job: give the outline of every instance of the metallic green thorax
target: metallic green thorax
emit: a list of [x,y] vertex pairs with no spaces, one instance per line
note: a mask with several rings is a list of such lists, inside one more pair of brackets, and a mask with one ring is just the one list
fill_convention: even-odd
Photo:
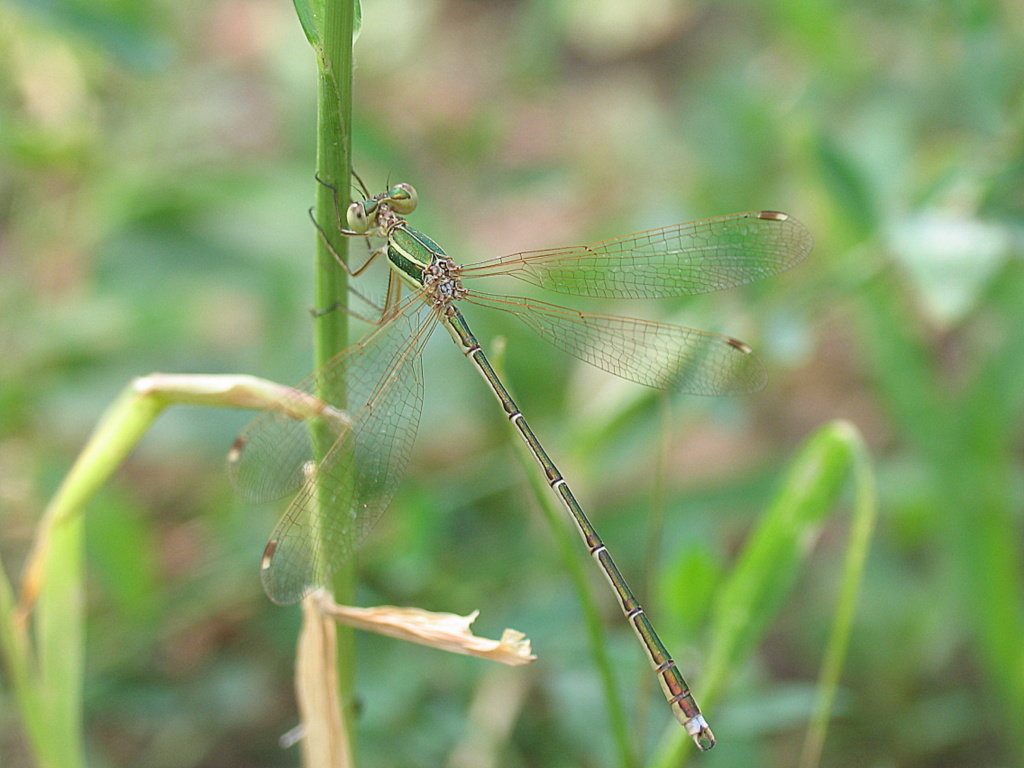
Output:
[[423,288],[423,273],[430,265],[448,257],[441,247],[426,235],[407,226],[404,221],[400,221],[388,232],[387,257],[398,274],[416,289]]
[[425,302],[441,308],[450,315],[456,312],[451,302],[465,297],[467,293],[459,277],[461,269],[431,238],[407,225],[404,220],[396,217],[387,229],[387,256],[392,267],[404,281],[412,286],[414,290],[421,291]]

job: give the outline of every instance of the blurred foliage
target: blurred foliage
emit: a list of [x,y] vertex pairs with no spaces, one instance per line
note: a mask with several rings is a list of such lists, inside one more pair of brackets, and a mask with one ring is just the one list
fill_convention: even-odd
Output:
[[[818,3],[805,1],[631,4],[608,1],[366,0],[357,51],[354,146],[359,171],[372,186],[407,179],[421,192],[416,224],[465,261],[746,209],[775,208],[797,215],[817,236],[811,259],[784,277],[720,296],[612,308],[738,335],[759,349],[772,375],[766,392],[738,400],[672,399],[666,420],[657,395],[580,366],[500,317],[470,316],[482,343],[506,335],[508,375],[533,423],[633,581],[646,580],[650,614],[699,690],[715,590],[780,483],[783,467],[816,425],[844,417],[867,437],[879,474],[880,518],[823,764],[838,766],[1003,766],[1024,764],[1024,604],[1022,591],[1024,336],[1024,9],[1000,2]],[[151,371],[248,372],[292,382],[309,368],[314,124],[315,66],[291,4],[266,0],[107,2],[6,0],[0,13],[0,555],[16,573],[38,516],[99,414],[130,377]],[[290,670],[298,611],[273,609],[261,594],[255,569],[274,511],[246,509],[233,498],[219,463],[246,414],[200,410],[169,413],[89,508],[85,726],[93,765],[295,765],[276,739],[294,723]],[[491,702],[520,708],[500,762],[511,765],[610,765],[611,743],[576,601],[510,452],[506,423],[465,361],[440,335],[427,350],[428,399],[412,467],[398,499],[361,552],[359,600],[465,613],[481,607],[481,634],[512,626],[528,632],[540,657],[519,694]],[[701,765],[792,765],[813,704],[813,685],[835,604],[847,529],[840,522],[819,537],[792,598],[711,713],[720,744]],[[373,637],[359,637],[360,753],[365,764],[443,765],[470,738],[466,712],[504,671]],[[612,657],[647,724],[640,739],[647,753],[665,721],[638,654],[611,601],[602,601]],[[13,710],[0,699],[0,750],[4,767],[27,764]],[[666,513],[654,552],[644,548],[652,506]]]

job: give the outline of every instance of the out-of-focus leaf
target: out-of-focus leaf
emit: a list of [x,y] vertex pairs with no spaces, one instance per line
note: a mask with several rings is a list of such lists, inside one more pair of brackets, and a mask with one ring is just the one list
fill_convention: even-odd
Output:
[[136,506],[116,498],[114,493],[105,494],[87,523],[87,556],[93,573],[97,573],[116,606],[116,610],[127,626],[148,627],[157,611],[160,592],[158,587],[156,558],[159,552],[149,519],[139,515]]
[[102,4],[79,2],[71,0],[11,0],[27,11],[45,19],[55,26],[62,27],[95,43],[126,65],[136,70],[155,72],[169,61],[172,51],[166,40],[159,33],[140,8],[146,8],[148,4],[131,3],[117,8],[106,7]]
[[933,360],[925,341],[916,330],[916,320],[898,286],[888,280],[874,280],[861,293],[857,317],[862,327],[863,346],[872,366],[880,396],[904,434],[920,447],[930,449],[953,440],[942,418],[947,408],[941,389],[937,387]]
[[973,310],[993,275],[999,270],[1011,252],[1012,235],[1004,226],[982,221],[968,214],[938,210],[924,210],[900,222],[891,234],[891,250],[909,277],[926,315],[940,328],[948,329]]
[[873,196],[866,176],[840,148],[830,136],[824,135],[818,138],[816,147],[818,160],[826,187],[833,198],[835,210],[842,212],[849,225],[859,232],[867,232],[875,230],[878,224],[878,214],[872,202]]
[[684,551],[666,571],[661,581],[662,602],[681,624],[684,631],[693,632],[698,628],[706,615],[715,587],[720,582],[722,567],[705,546],[695,546]]
[[631,52],[647,48],[673,34],[687,23],[693,12],[692,6],[670,0],[646,0],[641,13],[633,5],[612,0],[569,0],[563,3],[566,33],[585,55],[592,57],[609,58],[627,55]]

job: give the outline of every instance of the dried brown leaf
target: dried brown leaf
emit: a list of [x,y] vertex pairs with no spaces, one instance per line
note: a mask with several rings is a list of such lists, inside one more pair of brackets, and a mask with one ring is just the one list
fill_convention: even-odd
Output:
[[396,638],[437,648],[446,651],[479,657],[512,666],[524,665],[537,659],[532,654],[530,640],[522,633],[513,629],[505,629],[500,639],[495,640],[474,635],[470,628],[480,611],[464,616],[448,613],[435,613],[416,608],[381,606],[366,608],[336,605],[325,593],[321,593],[319,599],[320,610],[326,615],[344,624]]

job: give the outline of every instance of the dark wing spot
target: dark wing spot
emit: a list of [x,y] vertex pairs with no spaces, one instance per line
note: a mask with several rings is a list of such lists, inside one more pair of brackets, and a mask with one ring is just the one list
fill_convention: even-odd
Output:
[[272,560],[277,544],[277,539],[272,539],[267,542],[261,560],[261,570],[267,570],[271,565]]

